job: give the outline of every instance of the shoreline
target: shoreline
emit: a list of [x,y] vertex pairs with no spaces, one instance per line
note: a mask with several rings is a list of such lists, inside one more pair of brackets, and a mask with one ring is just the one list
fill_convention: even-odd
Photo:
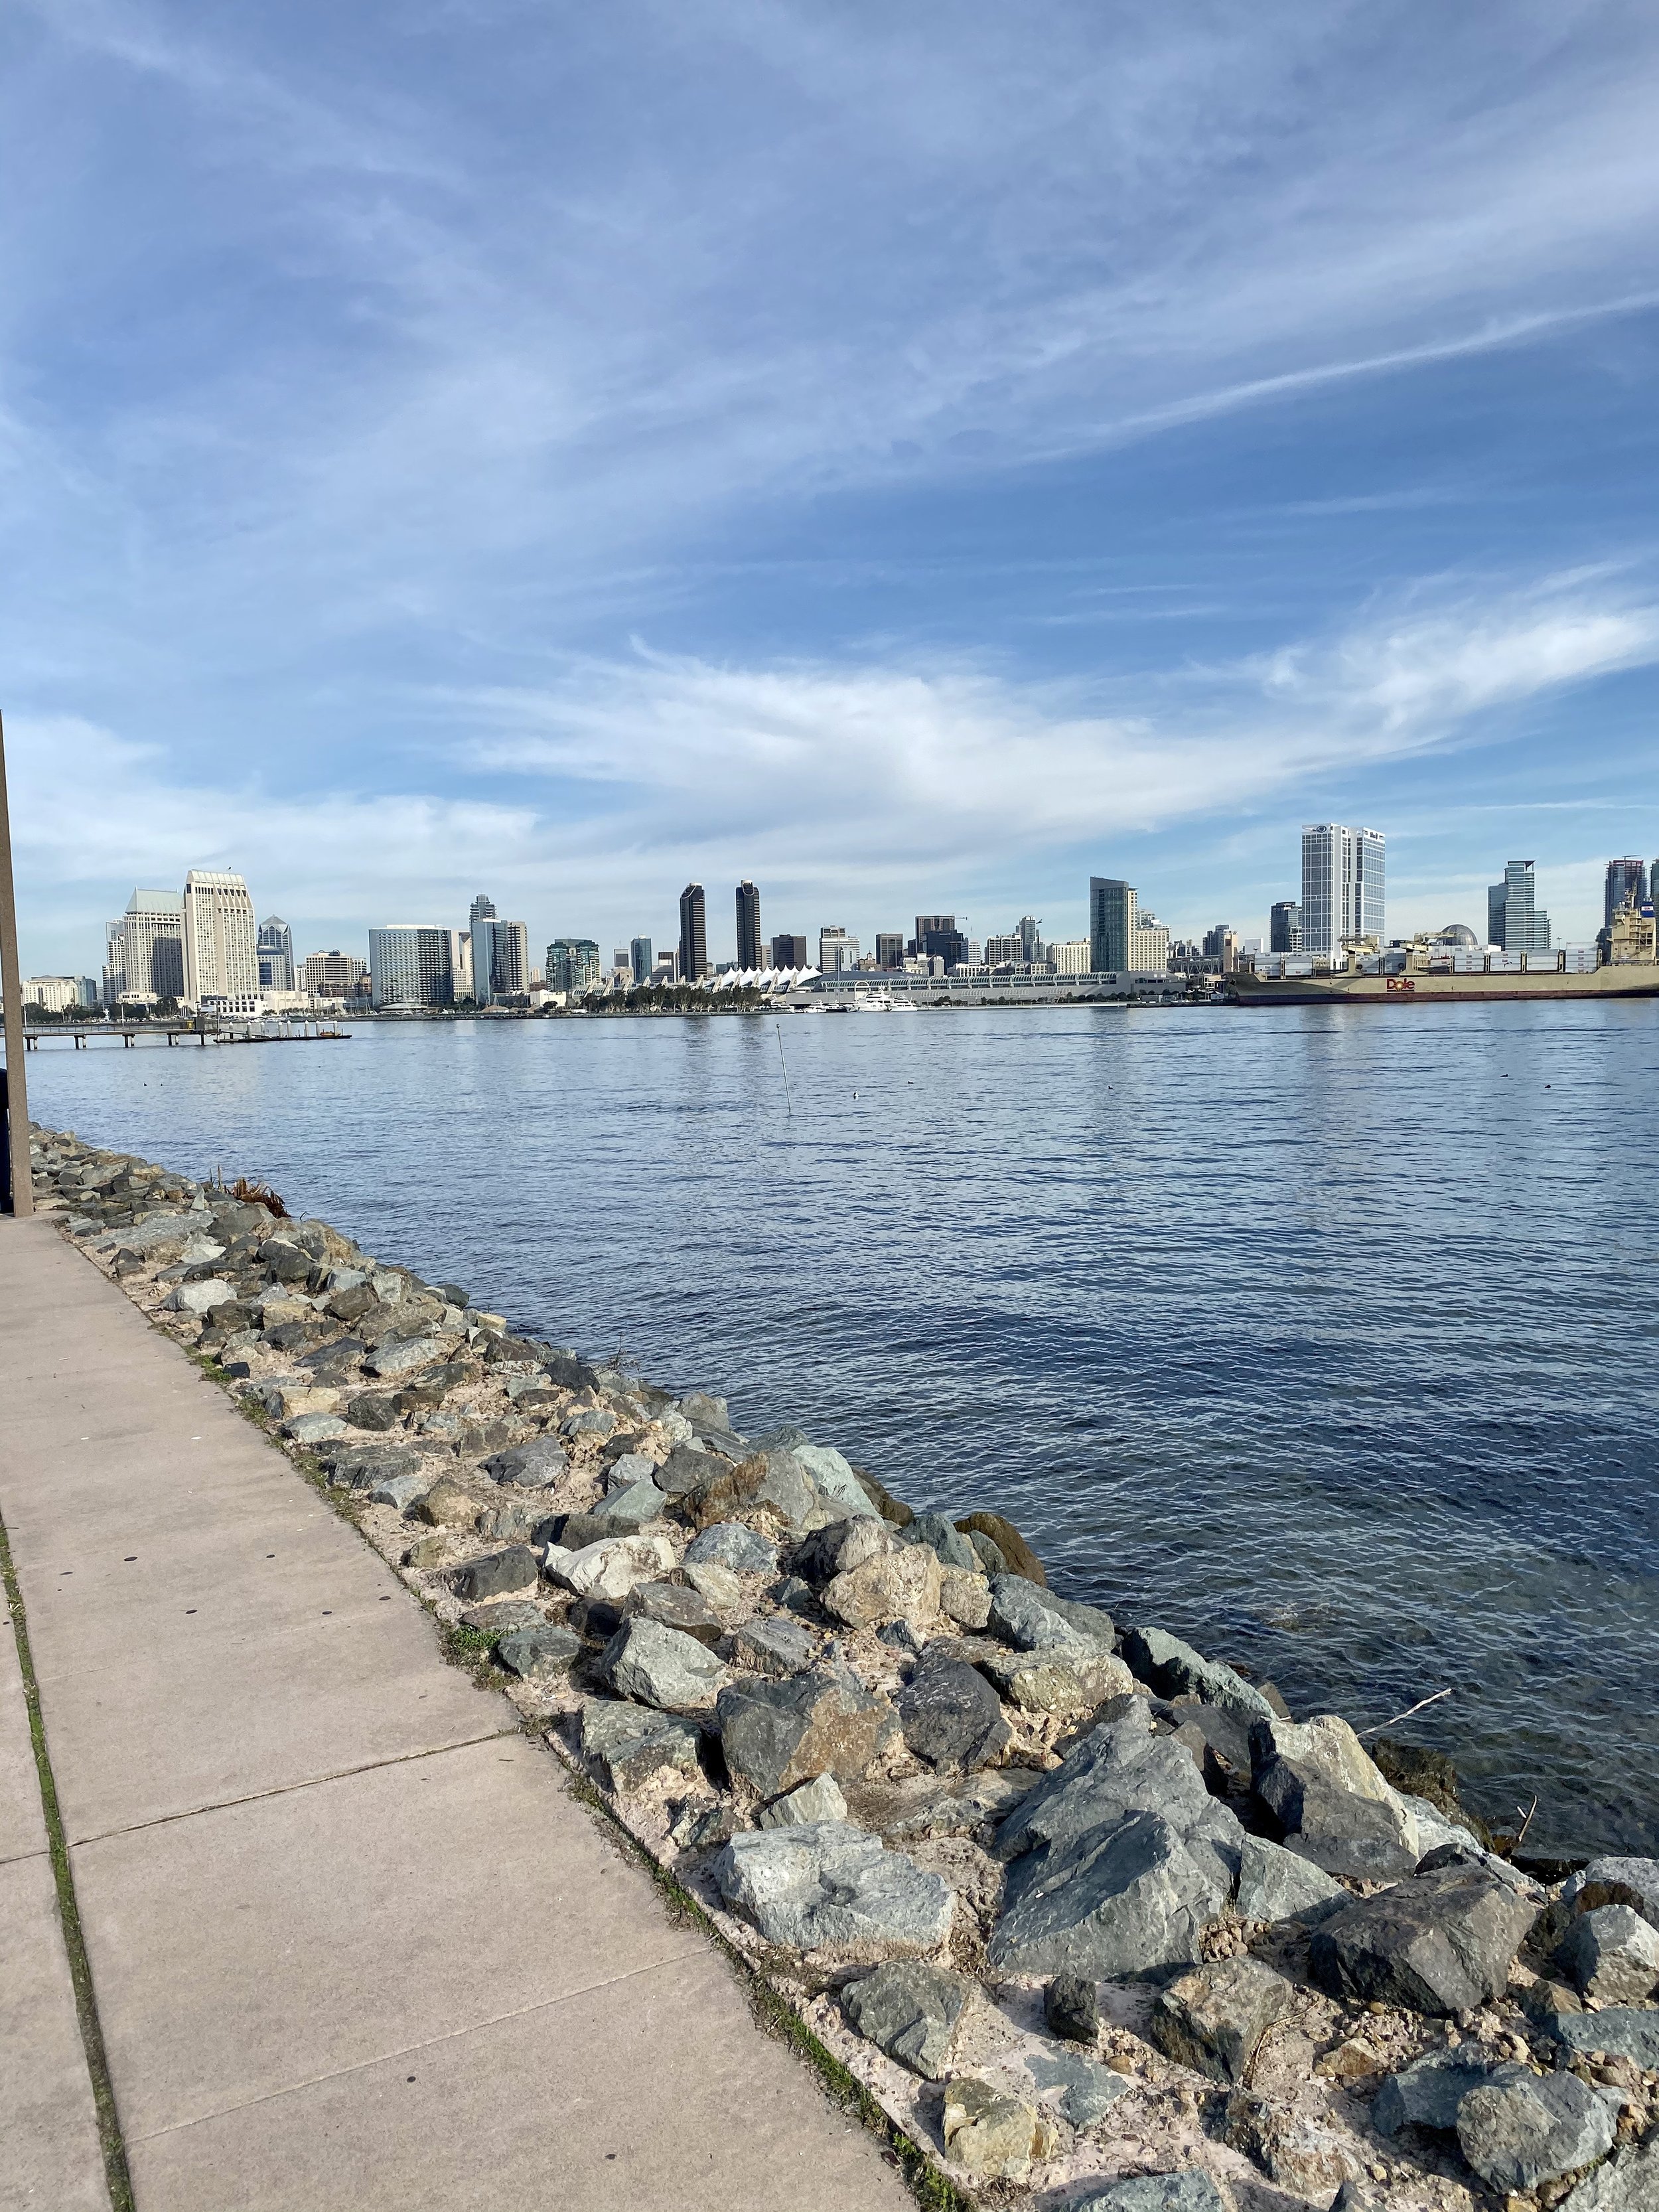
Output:
[[[994,1512],[915,1516],[835,1450],[789,1429],[746,1439],[709,1391],[671,1392],[511,1333],[460,1291],[377,1262],[324,1222],[286,1223],[258,1203],[39,1129],[40,1195],[159,1328],[190,1348],[421,1594],[459,1657],[491,1668],[526,1717],[896,2124],[964,2188],[1085,2190],[1079,2207],[1138,2173],[1191,2173],[1238,2205],[1329,2199],[1344,2184],[1399,2206],[1560,2203],[1589,2159],[1503,2190],[1456,2147],[1376,2122],[1418,2063],[1469,2046],[1463,2090],[1522,2094],[1502,2070],[1601,2087],[1585,2033],[1656,2039],[1601,2061],[1635,2076],[1598,2158],[1659,2122],[1659,2012],[1638,1999],[1631,2028],[1564,1978],[1555,1945],[1601,1911],[1595,1872],[1493,1856],[1436,1753],[1396,1762],[1393,1783],[1335,1716],[1292,1723],[1273,1688],[1148,1626],[1127,1629],[1055,1593],[1014,1528]],[[1417,1903],[1456,1949],[1462,1914],[1504,1921],[1483,1977],[1422,1996],[1376,1926],[1379,1897]],[[1054,1992],[1070,1972],[1087,1985],[1088,2034],[1055,2028]]]

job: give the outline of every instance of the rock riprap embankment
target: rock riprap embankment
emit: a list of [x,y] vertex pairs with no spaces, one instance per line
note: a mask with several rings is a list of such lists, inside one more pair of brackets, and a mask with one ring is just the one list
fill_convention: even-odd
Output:
[[712,1390],[668,1389],[535,1339],[453,1285],[380,1262],[341,1232],[45,1130],[35,1132],[36,1195],[162,1330],[196,1352],[336,1499],[545,1736],[910,2135],[987,2202],[1134,2212],[1284,2212],[1298,2202],[1352,2212],[1659,2212],[1659,1861],[1604,1857],[1547,1888],[1491,1850],[1442,1755],[1407,1745],[1373,1753],[1340,1716],[1294,1717],[1247,1665],[1055,1591],[1021,1532],[994,1509],[916,1512],[832,1446],[792,1426],[744,1436]]

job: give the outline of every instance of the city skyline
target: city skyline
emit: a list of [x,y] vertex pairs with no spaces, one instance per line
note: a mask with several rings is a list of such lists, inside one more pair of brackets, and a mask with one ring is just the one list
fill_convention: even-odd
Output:
[[[504,915],[668,944],[675,884],[758,883],[773,928],[839,920],[866,944],[925,901],[999,929],[1024,910],[1079,935],[1091,872],[1168,888],[1156,910],[1183,937],[1227,915],[1252,934],[1295,886],[1279,857],[1303,820],[1386,823],[1395,923],[1480,922],[1496,855],[1527,854],[1557,935],[1594,933],[1605,852],[1659,849],[1659,580],[1651,386],[1659,20],[1609,5],[1553,15],[1501,0],[1474,20],[1409,4],[1364,26],[1273,4],[1243,27],[1043,1],[1037,30],[993,8],[747,11],[690,0],[678,42],[625,0],[556,56],[534,15],[508,15],[481,51],[465,15],[242,9],[181,29],[162,0],[134,0],[131,20],[24,11],[0,109],[30,163],[0,349],[10,410],[1,647],[26,964],[65,967],[139,881],[177,883],[188,866],[245,871],[313,944],[357,943],[387,915],[459,910],[486,880]],[[708,918],[711,956],[734,952],[726,896]]]

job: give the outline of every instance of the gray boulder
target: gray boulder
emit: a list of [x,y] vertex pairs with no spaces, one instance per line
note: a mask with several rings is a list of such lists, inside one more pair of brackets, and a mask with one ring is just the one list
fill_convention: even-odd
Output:
[[1418,1823],[1364,1751],[1347,1722],[1328,1714],[1302,1725],[1270,1717],[1252,1723],[1250,1738],[1254,1790],[1281,1838],[1330,1874],[1395,1881],[1413,1873],[1424,1853]]
[[924,1654],[910,1681],[896,1699],[900,1728],[908,1749],[938,1771],[969,1772],[994,1763],[1011,1740],[1012,1732],[996,1693],[978,1670],[959,1661],[931,1662]]
[[1451,2049],[1431,2051],[1384,2081],[1372,2100],[1370,2117],[1373,2126],[1382,2135],[1392,2137],[1410,2126],[1447,2135],[1455,2131],[1459,2106],[1470,2089],[1490,2082],[1497,2069],[1479,2045],[1465,2044]]
[[638,1583],[623,1601],[626,1617],[650,1620],[663,1626],[692,1637],[711,1649],[719,1643],[724,1632],[720,1618],[695,1589],[665,1582]]
[[1567,1911],[1577,1914],[1611,1904],[1623,1905],[1639,1913],[1650,1924],[1659,1930],[1659,1860],[1626,1856],[1606,1856],[1592,1861],[1583,1869],[1571,1876],[1563,1887],[1559,1905]]
[[542,1565],[535,1553],[526,1546],[515,1545],[465,1564],[450,1574],[450,1587],[459,1597],[471,1602],[532,1588],[538,1582]]
[[1188,1692],[1248,1722],[1273,1717],[1273,1708],[1264,1695],[1224,1663],[1206,1659],[1182,1639],[1157,1628],[1137,1628],[1123,1632],[1122,1650],[1136,1676],[1168,1698]]
[[793,1455],[804,1468],[826,1507],[851,1516],[879,1517],[850,1464],[839,1451],[831,1447],[812,1444],[803,1440],[793,1445]]
[[430,1486],[426,1476],[416,1472],[382,1475],[373,1480],[368,1492],[370,1502],[392,1505],[400,1513],[406,1511]]
[[556,1482],[568,1471],[568,1461],[563,1449],[554,1437],[540,1437],[514,1446],[484,1461],[482,1472],[497,1482],[527,1489],[546,1488]]
[[1352,1893],[1307,1859],[1267,1839],[1247,1834],[1243,1838],[1237,1905],[1241,1918],[1262,1923],[1293,1919],[1310,1927],[1351,1901]]
[[1018,1575],[1000,1574],[991,1579],[990,1627],[994,1633],[1023,1651],[1059,1648],[1073,1650],[1083,1641],[1103,1642],[1104,1650],[1110,1652],[1112,1638],[1086,1639],[1048,1602],[1048,1594]]
[[694,1712],[709,1709],[728,1678],[726,1668],[707,1647],[691,1636],[647,1618],[629,1619],[605,1648],[600,1668],[618,1694],[669,1712]]
[[736,1631],[732,1641],[733,1662],[757,1673],[783,1680],[799,1674],[811,1663],[817,1647],[817,1638],[798,1621],[777,1617],[763,1617],[745,1623]]
[[762,1830],[798,1826],[825,1820],[843,1821],[848,1817],[846,1799],[832,1775],[823,1774],[799,1785],[761,1810],[755,1825]]
[[603,1498],[592,1518],[602,1525],[605,1534],[632,1534],[663,1516],[668,1502],[648,1475],[634,1481]]
[[772,1797],[820,1773],[831,1772],[843,1784],[858,1779],[897,1734],[897,1722],[889,1701],[865,1690],[850,1674],[819,1668],[782,1681],[757,1677],[733,1679],[720,1693],[714,1717],[730,1773],[763,1797]]
[[583,1650],[581,1639],[568,1629],[550,1625],[518,1628],[502,1636],[495,1646],[495,1659],[508,1672],[520,1678],[532,1680],[567,1674]]
[[918,1513],[899,1533],[899,1541],[908,1544],[923,1543],[933,1550],[944,1565],[976,1574],[980,1571],[979,1561],[970,1544],[944,1516],[933,1512]]
[[1213,1859],[1204,1863],[1189,1853],[1170,1823],[1156,1813],[1139,1813],[1106,1830],[1091,1829],[1070,1842],[1026,1853],[1010,1869],[1002,1914],[987,1949],[990,1964],[1012,1972],[1043,1976],[1066,1969],[1099,1979],[1139,1973],[1161,1966],[1196,1963],[1202,1931],[1220,1911],[1228,1890]]
[[1237,2084],[1244,2082],[1262,2036],[1283,2014],[1291,1998],[1291,1984],[1253,1957],[1230,1957],[1204,1964],[1170,1984],[1158,1996],[1148,2027],[1152,2039],[1170,2058],[1223,2082]]
[[696,1443],[677,1443],[655,1474],[658,1486],[667,1497],[678,1498],[690,1495],[707,1478],[711,1470],[710,1455]]
[[1010,1860],[1042,1848],[1066,1847],[1142,1812],[1154,1812],[1168,1823],[1195,1859],[1210,1870],[1213,1886],[1223,1898],[1230,1893],[1239,1868],[1244,1832],[1231,1809],[1210,1796],[1189,1754],[1170,1738],[1154,1736],[1147,1704],[1137,1698],[1114,1718],[1097,1724],[1067,1755],[1060,1767],[1043,1776],[997,1832],[994,1856]]
[[778,1570],[777,1547],[742,1522],[729,1520],[704,1528],[688,1547],[684,1558],[686,1565],[715,1565],[740,1574],[775,1576]]
[[1620,2103],[1617,2094],[1593,2087],[1565,2069],[1540,2076],[1516,2063],[1495,2068],[1488,2082],[1470,2088],[1457,2106],[1456,2133],[1464,2158],[1489,2186],[1502,2192],[1526,2192],[1601,2159],[1613,2142]]
[[1127,2076],[1073,2051],[1027,2053],[1024,2063],[1039,2094],[1060,2088],[1059,2111],[1073,2127],[1084,2130],[1097,2124],[1119,2099],[1134,2086]]
[[394,1340],[383,1342],[365,1356],[362,1364],[367,1371],[382,1378],[410,1373],[443,1358],[447,1348],[443,1339],[424,1336],[419,1338]]
[[1553,2038],[1570,2051],[1583,2056],[1597,2051],[1627,2058],[1644,2070],[1659,2069],[1659,2010],[1625,2006],[1607,2006],[1595,2012],[1558,2012],[1547,2016],[1545,2023]]
[[1573,1920],[1554,1957],[1578,1993],[1604,2003],[1639,2003],[1650,1996],[1659,1980],[1659,1934],[1640,1914],[1626,1905],[1606,1905],[1589,1910]]
[[900,1853],[886,1851],[878,1838],[847,1823],[828,1821],[735,1835],[714,1863],[713,1874],[726,1902],[771,1943],[854,1960],[917,1954],[937,1948],[950,1935],[954,1899],[945,1881]]
[[1510,1893],[1480,1869],[1455,1864],[1413,1877],[1374,1896],[1352,1901],[1314,1929],[1309,1957],[1313,1977],[1329,1993],[1363,2002],[1377,2001],[1431,2014],[1452,2015],[1490,2002],[1505,1985],[1516,1950],[1536,1917],[1536,1907]]
[[896,1540],[884,1522],[868,1516],[838,1519],[814,1530],[795,1547],[789,1561],[792,1572],[816,1591],[821,1592],[839,1575],[854,1571],[872,1559],[887,1556],[896,1548]]
[[1629,2145],[1578,2183],[1561,2204],[1559,2212],[1654,2212],[1659,2206],[1659,2135],[1644,2143]]
[[664,1775],[694,1776],[699,1773],[698,1732],[694,1723],[638,1705],[594,1700],[583,1706],[579,1724],[579,1747],[582,1759],[596,1779],[616,1794],[634,1794]]
[[973,1987],[963,1977],[925,1960],[909,1960],[886,1963],[842,1990],[842,2007],[854,2028],[890,2057],[927,2081],[940,2081],[948,2075],[952,2045]]
[[1066,2212],[1233,2212],[1233,2200],[1212,2175],[1199,2166],[1165,2174],[1128,2177],[1095,2189],[1072,2202]]
[[1100,2021],[1097,1989],[1092,1978],[1064,1971],[1050,1978],[1044,1990],[1044,2021],[1050,2033],[1067,2040],[1092,2045],[1097,2036]]

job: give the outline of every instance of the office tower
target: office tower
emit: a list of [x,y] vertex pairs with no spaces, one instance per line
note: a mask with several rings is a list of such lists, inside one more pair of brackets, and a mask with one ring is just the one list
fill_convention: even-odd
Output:
[[1535,908],[1534,863],[1530,860],[1507,861],[1503,880],[1488,890],[1488,942],[1508,951],[1540,952],[1550,951],[1550,928],[1547,913]]
[[915,921],[915,953],[919,957],[943,959],[946,971],[965,960],[967,947],[966,935],[957,928],[954,915],[918,915]]
[[521,922],[497,920],[488,924],[491,941],[492,958],[489,981],[492,999],[524,996],[528,992],[530,968],[527,927]]
[[683,981],[678,947],[675,945],[667,949],[658,956],[652,975],[652,981],[660,985],[674,987]]
[[1151,911],[1137,911],[1130,939],[1130,968],[1133,972],[1163,974],[1168,970],[1170,933]]
[[1383,943],[1385,894],[1385,839],[1382,834],[1364,828],[1328,823],[1304,825],[1302,835],[1302,950],[1312,955],[1331,957],[1341,952],[1345,939],[1369,937]]
[[302,987],[310,996],[319,999],[338,1000],[355,994],[366,969],[363,961],[335,950],[307,956],[301,969]]
[[1023,950],[1020,957],[1024,963],[1036,963],[1043,957],[1041,947],[1041,924],[1036,918],[1027,915],[1021,918],[1017,927],[1017,933],[1021,941]]
[[113,1006],[122,996],[177,1000],[185,996],[184,943],[184,900],[180,895],[158,890],[134,889],[126,912],[108,925],[107,963],[104,981],[105,1003]]
[[1269,950],[1273,952],[1295,954],[1302,951],[1302,910],[1298,902],[1281,901],[1273,904],[1270,912]]
[[654,963],[653,941],[649,937],[638,936],[630,940],[629,963],[634,984],[640,986],[649,982]]
[[454,933],[446,928],[420,925],[390,925],[369,930],[369,945],[372,1004],[378,1010],[449,1006],[454,1002]]
[[191,1004],[234,1014],[252,1013],[257,1010],[259,986],[256,921],[252,904],[245,879],[229,872],[198,870],[187,872],[183,896],[184,994]]
[[455,1000],[458,1004],[474,999],[471,939],[471,932],[453,933],[452,963]]
[[902,969],[904,955],[904,939],[902,933],[878,932],[874,939],[876,963],[879,969],[896,971]]
[[741,970],[758,970],[765,965],[762,945],[760,902],[758,890],[753,883],[744,879],[736,889],[737,964]]
[[1134,887],[1121,879],[1090,878],[1090,911],[1091,973],[1109,974],[1128,970],[1133,966],[1131,947],[1137,921],[1137,894]]
[[860,954],[860,942],[840,926],[824,926],[819,932],[818,966],[820,972],[826,975],[839,974],[856,968]]
[[1610,860],[1607,865],[1604,896],[1604,927],[1610,928],[1615,914],[1627,903],[1641,906],[1649,896],[1649,879],[1646,868],[1639,858],[1628,857]]
[[986,963],[994,969],[1022,963],[1025,957],[1024,939],[1017,933],[988,937],[983,945],[983,957]]
[[258,927],[257,949],[259,982],[261,989],[291,991],[295,988],[295,974],[291,930],[281,917],[272,915]]
[[1202,956],[1207,959],[1216,959],[1220,963],[1220,973],[1230,974],[1236,972],[1238,940],[1237,933],[1230,924],[1217,924],[1206,933],[1202,940]]
[[790,933],[774,935],[771,943],[772,966],[776,969],[798,969],[805,968],[808,959],[808,944],[805,936]]
[[695,984],[710,973],[707,951],[704,888],[697,883],[688,884],[680,898],[679,950],[681,972],[684,981]]
[[471,941],[471,994],[475,1003],[483,1006],[492,1002],[495,967],[495,927],[497,917],[495,906],[484,894],[478,894],[471,905],[469,933]]
[[576,994],[597,986],[602,978],[599,947],[595,940],[567,937],[553,939],[545,949],[545,969],[548,988],[556,992]]

